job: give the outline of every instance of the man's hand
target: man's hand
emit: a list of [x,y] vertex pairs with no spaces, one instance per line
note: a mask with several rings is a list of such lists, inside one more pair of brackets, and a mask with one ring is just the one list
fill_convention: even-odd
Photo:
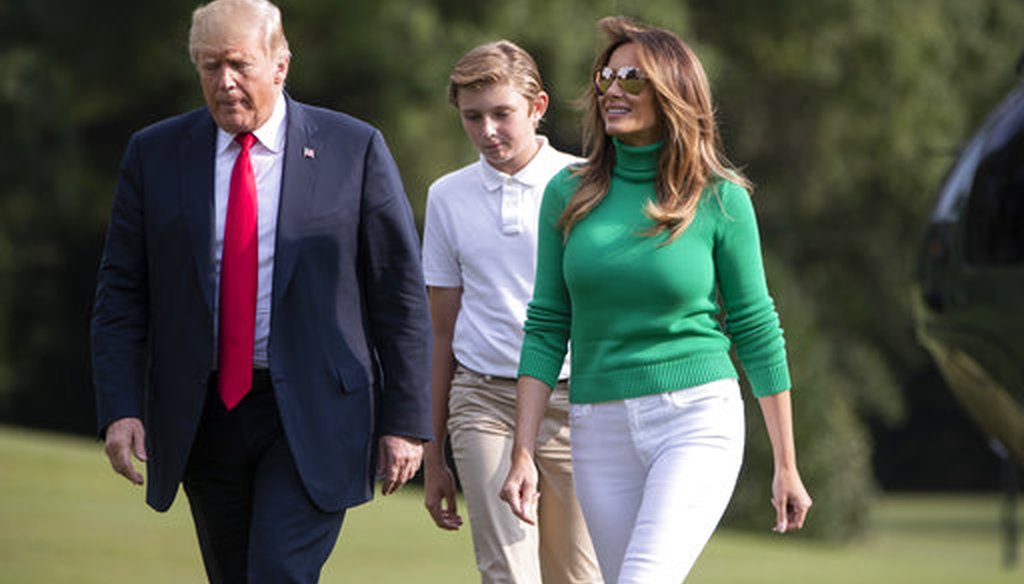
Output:
[[382,494],[386,496],[394,492],[415,475],[420,466],[423,453],[423,444],[421,440],[408,438],[400,436],[386,435],[380,438],[379,445],[379,459],[377,473],[382,482]]
[[106,428],[105,452],[114,470],[135,484],[140,485],[144,482],[142,474],[137,471],[132,462],[131,458],[132,454],[140,461],[146,462],[147,458],[145,447],[145,433],[142,421],[138,418],[130,417],[116,420]]
[[446,462],[442,459],[432,462],[429,457],[424,469],[425,477],[424,484],[425,506],[438,527],[447,530],[458,530],[461,526],[463,521],[457,510],[456,490],[454,477]]

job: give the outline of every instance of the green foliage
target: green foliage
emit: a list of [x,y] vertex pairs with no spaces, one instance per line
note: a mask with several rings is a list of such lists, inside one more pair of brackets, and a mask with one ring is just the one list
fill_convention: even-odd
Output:
[[686,11],[679,3],[664,0],[643,2],[528,1],[495,3],[418,2],[387,0],[374,3],[338,3],[298,0],[281,4],[286,15],[285,25],[294,54],[288,89],[297,98],[346,111],[370,121],[382,129],[402,171],[413,208],[421,219],[428,185],[437,177],[477,158],[477,154],[463,134],[454,108],[447,101],[447,77],[455,61],[473,46],[505,37],[523,46],[537,59],[552,99],[543,130],[557,146],[579,151],[579,132],[574,102],[589,82],[588,72],[599,41],[595,22],[602,16],[623,12],[645,20],[661,15],[673,15],[664,25],[682,28]]
[[782,3],[765,20],[761,2],[734,0],[706,6],[697,14],[706,42],[729,59],[715,70],[715,85],[726,128],[726,142],[735,158],[746,164],[760,191],[756,198],[769,253],[779,253],[801,276],[808,288],[829,294],[820,318],[832,338],[877,345],[896,370],[920,358],[907,319],[906,295],[911,257],[935,188],[957,147],[983,114],[1014,81],[1011,69],[1021,49],[1019,26],[1024,20],[1024,6],[1014,2],[958,2],[954,0],[907,4],[876,0]]
[[[836,375],[842,368],[841,359],[818,337],[813,296],[779,263],[769,261],[767,268],[780,315],[785,325],[793,381],[794,427],[800,472],[815,502],[803,535],[834,540],[846,539],[861,533],[866,528],[875,495],[875,487],[870,466],[871,442],[855,404],[858,388],[857,378],[851,375]],[[756,399],[747,399],[747,444],[743,471],[725,520],[726,525],[757,530],[767,528],[774,520],[774,511],[770,504],[773,468],[771,447]],[[857,360],[868,371],[873,371],[878,379],[871,380],[878,386],[891,386],[892,382],[884,376],[885,368],[877,354],[861,354]],[[887,412],[894,417],[900,412]]]
[[[772,3],[772,7],[750,0],[733,0],[713,3],[694,3],[697,35],[707,51],[729,154],[745,167],[758,188],[754,196],[769,264],[770,282],[788,332],[795,386],[796,422],[801,469],[817,503],[811,527],[836,538],[857,534],[871,503],[870,442],[865,422],[896,423],[904,413],[900,386],[923,361],[913,337],[907,302],[911,261],[935,189],[958,144],[1014,80],[1011,71],[1021,48],[1018,26],[1024,21],[1024,8],[1018,3],[940,1],[906,4],[877,0]],[[756,423],[752,425],[747,467],[732,514],[753,517],[747,501],[762,505],[767,493],[746,482],[754,477],[764,486],[771,469],[760,467],[769,455]]]
[[[937,184],[955,149],[1014,80],[1011,70],[1020,52],[1024,5],[1017,0],[934,0],[912,3],[871,0],[684,1],[672,0],[375,1],[281,0],[286,30],[294,54],[287,89],[297,99],[349,112],[381,127],[398,162],[415,212],[422,215],[426,190],[433,178],[477,158],[446,98],[447,75],[453,62],[475,44],[506,37],[526,47],[538,60],[553,100],[543,129],[557,146],[579,151],[579,130],[574,101],[586,87],[599,39],[595,23],[602,15],[623,14],[675,30],[694,46],[712,77],[728,154],[753,178],[770,281],[787,332],[792,364],[799,459],[815,502],[810,532],[837,539],[852,536],[868,525],[874,485],[868,422],[897,423],[904,410],[901,387],[925,361],[915,343],[906,300],[912,254]],[[0,138],[0,345],[0,419],[90,433],[92,424],[86,333],[93,280],[119,159],[132,131],[202,103],[185,44],[193,0],[82,2],[78,0],[10,0],[0,3],[0,116],[7,122]],[[759,412],[751,398],[747,461],[728,521],[762,530],[769,522],[770,455]]]

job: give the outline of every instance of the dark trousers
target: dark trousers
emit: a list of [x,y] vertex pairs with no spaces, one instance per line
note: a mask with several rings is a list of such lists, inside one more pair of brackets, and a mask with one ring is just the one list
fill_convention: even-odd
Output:
[[268,374],[264,371],[255,371],[253,390],[231,411],[226,410],[217,393],[215,377],[211,380],[209,394],[183,481],[190,506],[208,578],[215,584],[296,583],[315,583],[338,537],[345,512],[324,513],[311,501],[302,484],[282,430],[279,414]]

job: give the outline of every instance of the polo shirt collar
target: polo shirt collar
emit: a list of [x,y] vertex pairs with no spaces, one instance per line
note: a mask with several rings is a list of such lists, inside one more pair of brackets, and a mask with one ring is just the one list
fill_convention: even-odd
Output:
[[536,162],[544,158],[542,151],[551,148],[546,137],[539,135],[535,137],[540,146],[539,150],[527,165],[514,175],[509,175],[496,169],[487,162],[483,155],[480,155],[480,166],[483,178],[483,183],[486,190],[491,191],[499,190],[506,182],[510,180],[529,188],[545,185],[548,177],[543,165]]

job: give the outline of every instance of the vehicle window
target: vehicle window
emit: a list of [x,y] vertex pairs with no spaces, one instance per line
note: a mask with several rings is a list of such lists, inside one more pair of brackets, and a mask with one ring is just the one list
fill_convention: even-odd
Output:
[[978,136],[970,140],[951,169],[944,181],[938,196],[938,203],[931,217],[932,222],[945,221],[956,221],[963,209],[984,144],[982,137]]
[[984,265],[1024,264],[1024,102],[1020,102],[1020,106],[999,124],[997,131],[993,132],[985,152],[977,166],[966,211],[965,257],[969,263]]

